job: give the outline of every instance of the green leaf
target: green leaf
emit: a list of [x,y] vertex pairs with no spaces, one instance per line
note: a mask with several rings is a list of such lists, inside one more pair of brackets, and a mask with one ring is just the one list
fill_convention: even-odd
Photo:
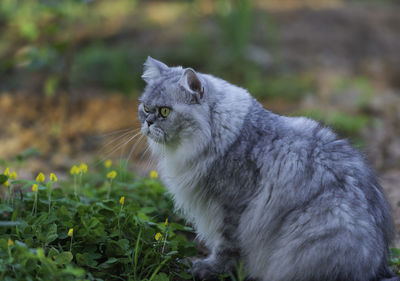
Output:
[[28,21],[29,20],[20,23],[20,33],[26,38],[33,41],[34,40],[39,36],[39,31],[35,23],[36,22]]
[[6,239],[1,238],[0,241],[0,249],[4,250],[2,251],[7,251],[8,249],[8,243]]
[[143,207],[145,208],[141,208],[140,211],[145,214],[148,214],[156,211],[157,209],[154,207]]
[[85,273],[85,271],[84,270],[80,268],[76,268],[70,265],[67,265],[65,269],[61,271],[63,272],[63,273],[72,275],[76,277],[82,277]]
[[2,184],[8,180],[8,176],[4,175],[5,174],[0,174],[0,184]]
[[48,244],[52,242],[58,238],[57,231],[57,226],[54,222],[50,227],[48,232],[47,233],[46,240],[46,244]]
[[111,258],[110,258],[105,262],[99,265],[100,268],[104,268],[104,269],[108,268],[113,264],[119,261],[118,260],[118,259],[113,257]]
[[58,87],[59,83],[59,78],[56,76],[50,76],[45,80],[44,89],[46,96],[53,96],[55,93]]
[[176,275],[183,279],[188,280],[192,280],[193,278],[194,277],[190,274],[184,271],[176,273]]
[[154,278],[153,280],[156,281],[169,281],[169,277],[164,273],[158,273]]
[[139,212],[137,216],[138,216],[139,219],[149,222],[147,221],[150,221],[149,217],[145,214],[141,212]]
[[49,250],[48,255],[48,257],[52,259],[54,259],[59,255],[59,251],[53,247]]
[[41,151],[35,148],[29,148],[24,151],[16,156],[16,160],[18,161],[22,161],[27,159],[28,158],[38,156],[41,154]]
[[71,215],[69,211],[65,206],[61,206],[56,212],[56,214],[57,218],[61,221],[67,221],[71,219]]
[[70,252],[63,252],[59,254],[58,254],[55,259],[55,263],[59,265],[63,265],[68,264],[72,261],[73,257],[72,253]]
[[96,256],[97,258],[101,255],[91,255],[87,253],[81,254],[82,253],[77,253],[76,256],[77,264],[83,266],[87,266],[95,268],[98,264],[99,263],[95,260],[94,259]]
[[39,259],[41,260],[45,259],[44,250],[41,248],[37,248],[36,250],[36,254]]
[[108,240],[106,244],[106,252],[107,256],[118,256],[126,254],[130,247],[129,246],[129,241],[126,239],[122,239],[117,241],[113,240]]
[[179,251],[172,251],[168,253],[167,252],[166,256],[171,256],[179,253],[177,252]]
[[0,227],[10,227],[20,225],[20,223],[19,222],[7,221],[0,221]]

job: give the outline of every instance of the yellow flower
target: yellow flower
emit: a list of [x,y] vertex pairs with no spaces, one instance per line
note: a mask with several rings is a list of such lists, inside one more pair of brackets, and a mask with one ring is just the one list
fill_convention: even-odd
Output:
[[85,163],[81,163],[79,166],[79,168],[80,172],[85,173],[83,174],[87,173],[88,167]]
[[157,179],[158,177],[158,173],[154,170],[152,170],[149,175],[150,178],[153,179]]
[[32,186],[32,190],[33,192],[37,192],[38,190],[38,185],[37,184],[33,184]]
[[80,169],[75,165],[70,169],[70,174],[72,175],[76,175],[80,173]]
[[68,236],[71,237],[73,236],[73,233],[74,229],[72,228],[70,228],[68,232]]
[[11,238],[8,238],[8,246],[10,247],[14,245],[14,243]]
[[44,174],[40,172],[37,176],[36,179],[37,183],[38,182],[44,183],[45,181],[45,175]]
[[113,179],[117,176],[117,173],[114,169],[112,172],[111,170],[108,174],[107,172],[107,178],[112,180]]
[[8,167],[4,170],[3,174],[7,176],[11,173],[9,173],[9,168]]
[[14,180],[16,180],[18,176],[16,172],[14,171],[9,175],[9,179]]
[[7,188],[9,185],[9,181],[8,180],[3,183]]
[[156,237],[154,237],[156,241],[158,241],[162,239],[163,239],[163,238],[162,234],[158,232],[155,236]]
[[106,168],[110,168],[112,165],[112,161],[110,158],[108,161],[107,159],[104,163],[104,165]]
[[165,222],[165,226],[168,227],[168,218],[166,218]]
[[119,201],[121,205],[123,205],[125,200],[125,198],[123,195],[120,199],[120,201]]
[[50,176],[50,181],[54,182],[54,183],[58,181],[58,180],[57,176],[53,173],[51,173]]

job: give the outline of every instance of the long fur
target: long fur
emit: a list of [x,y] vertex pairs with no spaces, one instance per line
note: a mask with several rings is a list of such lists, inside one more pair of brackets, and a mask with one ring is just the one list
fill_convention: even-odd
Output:
[[[186,77],[183,67],[168,68],[164,63],[148,58],[145,74],[147,86],[140,100],[139,117],[142,123],[142,132],[146,135],[153,153],[159,157],[158,167],[163,181],[174,198],[176,208],[182,210],[187,220],[193,224],[199,237],[211,250],[211,256],[194,263],[192,271],[198,278],[210,278],[233,269],[238,260],[242,260],[251,278],[264,281],[337,281],[341,280],[356,281],[397,280],[388,266],[388,247],[392,234],[392,225],[389,207],[373,172],[358,152],[329,129],[310,119],[299,117],[287,117],[274,114],[263,108],[246,90],[209,75],[199,73]],[[157,109],[164,106],[171,108],[169,117],[161,117]],[[201,83],[205,96],[196,95],[196,89],[189,86]]]

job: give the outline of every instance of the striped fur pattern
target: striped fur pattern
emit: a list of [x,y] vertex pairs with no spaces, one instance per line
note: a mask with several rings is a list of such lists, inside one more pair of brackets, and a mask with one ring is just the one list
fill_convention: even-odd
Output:
[[[138,110],[143,132],[147,137],[152,153],[159,158],[158,167],[163,181],[172,195],[176,206],[194,226],[200,239],[210,248],[211,254],[207,258],[195,261],[192,270],[193,274],[200,279],[211,279],[222,273],[233,270],[239,260],[243,262],[250,278],[262,281],[362,281],[397,280],[388,266],[388,246],[392,233],[390,210],[375,175],[358,152],[332,131],[313,120],[301,117],[288,117],[277,115],[265,109],[244,89],[212,76],[196,72],[191,68],[171,67],[149,57],[146,62],[143,77],[147,85],[140,99],[141,103]],[[160,107],[167,107],[171,110],[167,117],[160,116]]]

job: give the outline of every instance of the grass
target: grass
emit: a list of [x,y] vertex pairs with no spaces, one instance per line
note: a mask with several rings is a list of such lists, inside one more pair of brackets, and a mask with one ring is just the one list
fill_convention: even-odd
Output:
[[34,180],[19,180],[11,169],[0,175],[2,195],[0,205],[0,280],[159,280],[191,280],[192,276],[187,273],[188,266],[184,259],[196,255],[195,243],[187,240],[186,236],[192,234],[192,228],[183,225],[181,220],[170,211],[174,209],[170,198],[166,195],[165,190],[153,173],[151,178],[141,178],[123,168],[117,167],[91,167],[85,172],[85,164],[71,170],[72,174],[66,181],[57,181],[53,174],[51,181],[48,175],[38,177]]

